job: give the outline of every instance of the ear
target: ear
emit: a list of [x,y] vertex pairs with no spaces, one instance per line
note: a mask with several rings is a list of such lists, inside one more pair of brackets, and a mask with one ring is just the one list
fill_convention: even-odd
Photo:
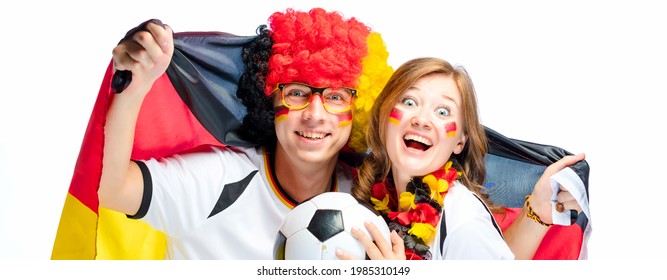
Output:
[[461,135],[460,141],[457,143],[455,148],[454,149],[453,153],[456,154],[460,154],[464,148],[467,140],[467,136],[465,135]]
[[280,106],[284,105],[282,104],[281,95],[279,91],[274,91],[271,96],[271,97],[273,100],[274,107]]

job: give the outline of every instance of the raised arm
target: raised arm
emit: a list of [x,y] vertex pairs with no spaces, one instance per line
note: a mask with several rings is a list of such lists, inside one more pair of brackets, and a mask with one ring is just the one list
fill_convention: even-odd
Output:
[[138,211],[143,195],[143,180],[138,165],[130,160],[134,138],[135,127],[141,105],[146,95],[152,86],[155,80],[163,74],[170,62],[174,49],[172,31],[167,25],[163,27],[154,23],[149,23],[146,27],[146,31],[141,31],[126,39],[113,49],[113,58],[114,70],[129,70],[132,74],[132,81],[122,93],[113,96],[107,115],[105,127],[105,137],[103,163],[100,184],[98,192],[100,206],[132,215]]
[[[505,230],[504,235],[506,242],[514,254],[516,259],[532,259],[548,229],[549,228],[538,223],[532,219],[526,216],[526,205],[517,217],[515,221]],[[585,159],[585,154],[577,154],[579,155],[566,156],[549,166],[545,171],[536,184],[530,197],[530,206],[543,222],[547,224],[552,224],[553,220],[550,202],[552,191],[548,178],[563,169]],[[580,212],[581,208],[577,203],[570,193],[561,189],[561,191],[558,195],[558,201],[563,203],[566,209],[574,209]]]

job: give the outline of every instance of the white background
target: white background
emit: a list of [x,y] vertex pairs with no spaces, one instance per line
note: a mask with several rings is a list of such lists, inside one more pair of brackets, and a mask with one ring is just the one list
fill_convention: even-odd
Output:
[[396,67],[408,59],[420,56],[437,56],[466,67],[476,86],[483,123],[509,137],[559,146],[573,153],[585,152],[590,166],[590,201],[593,231],[589,244],[589,260],[640,260],[665,259],[666,242],[663,235],[666,191],[661,163],[666,154],[661,140],[665,107],[667,53],[665,8],[650,1],[397,1],[325,1],[315,4],[311,1],[217,1],[213,4],[202,1],[115,1],[41,1],[6,2],[0,11],[0,168],[0,260],[48,260],[83,135],[105,70],[111,58],[111,50],[126,31],[148,18],[159,18],[177,31],[224,31],[241,35],[252,35],[259,24],[263,24],[271,13],[290,7],[309,9],[315,5],[341,11],[347,16],[355,16],[382,34],[390,51],[390,64]]

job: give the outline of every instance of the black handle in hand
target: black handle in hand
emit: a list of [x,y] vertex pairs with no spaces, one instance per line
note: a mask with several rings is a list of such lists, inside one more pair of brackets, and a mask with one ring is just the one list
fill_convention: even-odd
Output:
[[117,94],[122,92],[131,82],[132,75],[131,71],[125,70],[119,70],[114,73],[111,83],[112,92]]

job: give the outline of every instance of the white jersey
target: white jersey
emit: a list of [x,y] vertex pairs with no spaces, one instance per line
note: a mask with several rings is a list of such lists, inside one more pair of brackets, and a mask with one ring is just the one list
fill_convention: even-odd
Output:
[[[154,228],[167,234],[167,259],[235,259],[239,260],[262,259],[273,259],[273,248],[280,224],[285,216],[297,204],[282,189],[275,179],[268,154],[264,148],[214,148],[209,152],[204,152],[179,155],[159,160],[152,159],[139,164],[144,176],[144,200],[139,211],[135,217],[144,220]],[[352,169],[346,165],[338,164],[330,191],[340,191],[349,193],[352,185]]]
[[[443,213],[441,219],[445,219],[445,223],[440,222],[436,228],[436,235],[430,248],[433,260],[452,259],[465,260],[480,259],[514,259],[514,256],[504,239],[490,211],[481,199],[457,180],[454,185],[450,187],[445,197]],[[442,238],[444,238],[444,243],[441,243]]]

